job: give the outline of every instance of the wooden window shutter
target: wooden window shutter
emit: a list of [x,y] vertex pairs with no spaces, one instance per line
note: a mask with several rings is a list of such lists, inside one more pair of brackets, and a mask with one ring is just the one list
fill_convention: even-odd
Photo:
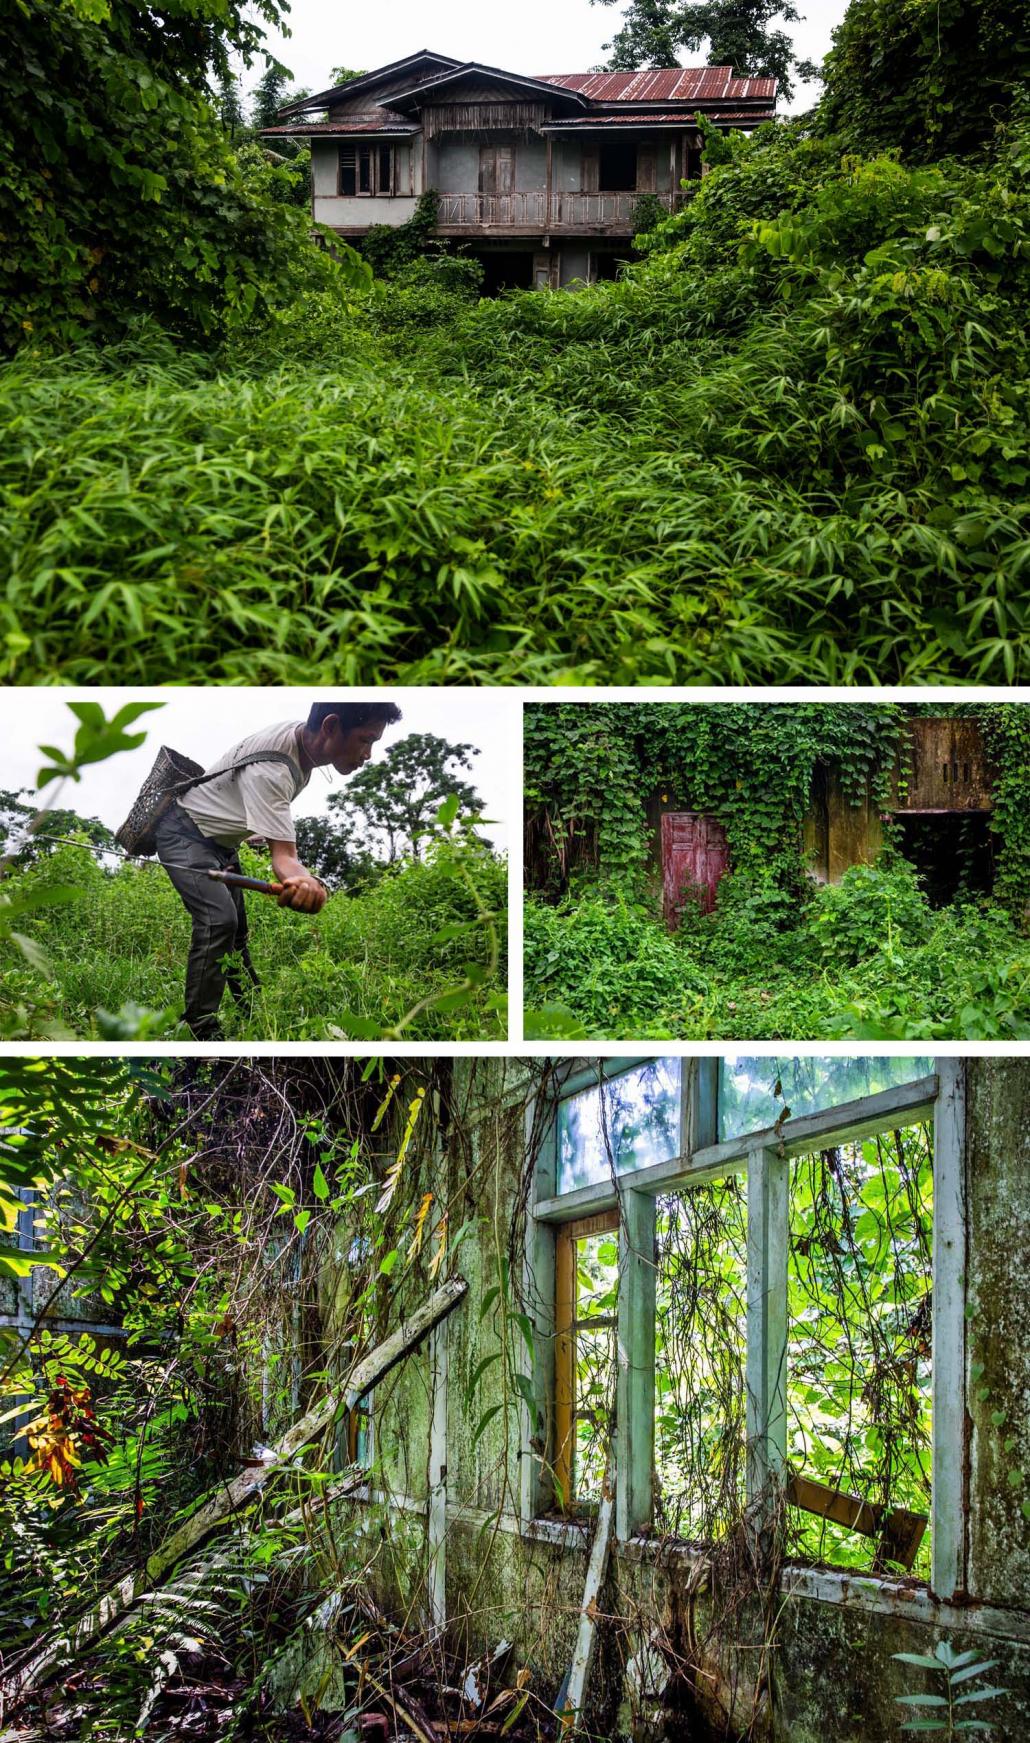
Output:
[[599,186],[599,148],[595,145],[584,145],[582,153],[581,180],[582,191],[586,193],[597,193]]

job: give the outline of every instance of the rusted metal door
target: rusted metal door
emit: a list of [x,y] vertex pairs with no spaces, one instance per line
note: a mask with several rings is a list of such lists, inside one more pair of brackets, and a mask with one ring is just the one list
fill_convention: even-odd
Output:
[[668,812],[661,817],[661,841],[663,906],[666,922],[673,930],[678,925],[684,900],[697,899],[704,912],[710,912],[714,906],[718,884],[729,865],[728,845],[724,828],[712,817],[692,812]]

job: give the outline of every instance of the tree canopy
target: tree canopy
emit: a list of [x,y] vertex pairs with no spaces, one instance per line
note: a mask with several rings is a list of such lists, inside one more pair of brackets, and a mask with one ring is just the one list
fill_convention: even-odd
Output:
[[[612,51],[607,65],[614,70],[677,66],[683,53],[697,58],[704,48],[704,58],[710,63],[730,66],[740,75],[777,77],[782,98],[793,97],[795,76],[805,81],[818,75],[813,64],[797,57],[791,36],[785,30],[771,27],[777,19],[789,24],[799,22],[802,16],[794,5],[776,0],[686,0],[630,0],[620,28],[606,47]],[[609,6],[616,0],[594,0]]]
[[213,337],[293,301],[306,286],[363,284],[368,272],[345,245],[333,258],[309,246],[309,219],[289,205],[293,177],[253,149],[235,150],[208,87],[209,78],[220,84],[225,114],[231,55],[249,64],[260,49],[264,25],[279,25],[285,12],[277,0],[246,8],[232,0],[171,0],[158,12],[133,0],[28,0],[4,9],[0,29],[0,230],[6,239],[0,264],[0,344],[9,350],[26,341],[66,344],[90,332],[109,337],[143,314],[192,339]]

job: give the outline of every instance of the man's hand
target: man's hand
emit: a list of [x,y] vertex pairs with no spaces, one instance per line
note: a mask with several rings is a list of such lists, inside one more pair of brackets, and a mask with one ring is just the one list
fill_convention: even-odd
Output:
[[315,878],[306,872],[279,879],[282,885],[282,891],[278,898],[278,905],[299,911],[313,913],[320,912],[327,899],[327,892],[324,886]]
[[283,887],[278,899],[279,905],[303,912],[316,913],[322,909],[328,897],[328,893],[323,884],[308,871],[296,856],[296,844],[291,841],[271,840],[269,844],[275,878]]

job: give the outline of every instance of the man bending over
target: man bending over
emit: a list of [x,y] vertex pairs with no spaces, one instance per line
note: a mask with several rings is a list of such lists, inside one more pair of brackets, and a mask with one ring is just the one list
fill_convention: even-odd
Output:
[[[227,982],[235,1000],[242,1001],[244,986],[238,969],[223,966],[226,956],[236,956],[254,986],[260,984],[249,955],[244,893],[202,876],[207,869],[239,870],[238,847],[251,836],[262,837],[270,850],[275,880],[282,885],[279,905],[316,914],[328,899],[326,889],[298,860],[291,803],[307,785],[314,767],[330,766],[346,776],[366,763],[386,727],[402,718],[397,705],[387,702],[314,703],[305,722],[278,723],[237,743],[204,771],[225,773],[182,794],[159,821],[156,832],[157,852],[192,919],[192,937],[186,973],[184,1022],[198,1040],[222,1039],[218,1013]],[[273,753],[269,759],[238,767],[243,760],[257,753]]]

